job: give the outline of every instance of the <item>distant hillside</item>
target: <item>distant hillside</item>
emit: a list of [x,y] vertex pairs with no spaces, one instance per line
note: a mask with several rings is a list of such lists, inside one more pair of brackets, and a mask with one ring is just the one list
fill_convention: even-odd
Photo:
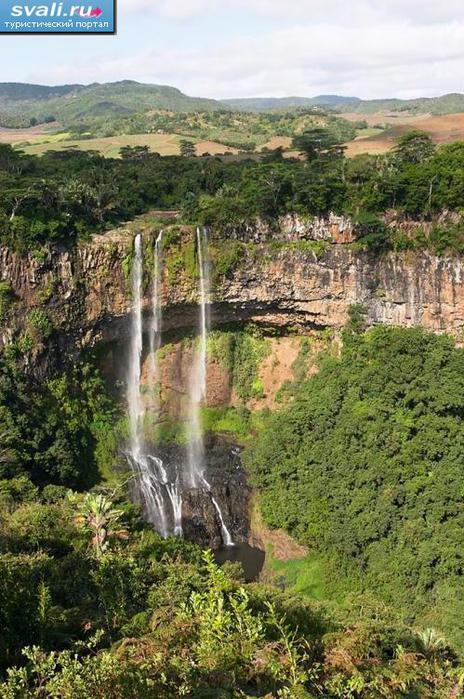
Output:
[[346,97],[334,95],[321,95],[312,98],[295,96],[282,98],[239,98],[222,100],[222,104],[227,107],[234,110],[255,111],[264,111],[308,107],[322,106],[334,108],[351,108],[360,102],[359,98],[353,97]]
[[0,100],[2,101],[35,100],[51,99],[74,92],[83,87],[77,84],[57,86],[46,86],[24,83],[0,83]]
[[305,97],[271,98],[254,98],[232,99],[223,100],[222,103],[229,108],[237,110],[254,111],[262,111],[315,106],[328,107],[338,111],[358,112],[360,115],[383,112],[407,112],[413,114],[426,114],[441,115],[464,112],[464,94],[456,93],[450,93],[439,97],[404,100],[393,98],[370,100],[362,100],[356,97],[349,97],[334,95],[321,95],[310,98]]
[[217,100],[187,96],[177,88],[161,85],[145,84],[130,80],[124,80],[119,82],[85,85],[77,84],[49,86],[21,83],[0,83],[0,126],[22,128],[28,126],[57,120],[73,134],[88,133],[106,135],[114,134],[114,124],[116,120],[144,117],[152,111],[163,110],[178,113],[190,113],[221,111],[263,112],[270,111],[291,111],[296,109],[317,107],[362,115],[392,112],[415,116],[422,114],[442,115],[464,112],[464,94],[450,94],[435,98],[423,98],[411,100],[388,99],[362,100],[355,96],[321,95],[313,97],[253,98]]
[[225,108],[219,102],[209,99],[189,97],[176,88],[158,85],[150,85],[127,80],[119,82],[87,85],[67,85],[52,87],[15,83],[0,83],[0,126],[27,126],[32,118],[40,122],[51,116],[66,124],[81,120],[132,114],[158,109],[187,112],[216,110]]
[[451,93],[439,97],[404,100],[394,98],[390,99],[381,99],[364,101],[360,101],[349,105],[350,111],[355,111],[361,114],[366,114],[389,111],[408,112],[412,114],[422,114],[443,115],[464,112],[464,94],[458,93]]

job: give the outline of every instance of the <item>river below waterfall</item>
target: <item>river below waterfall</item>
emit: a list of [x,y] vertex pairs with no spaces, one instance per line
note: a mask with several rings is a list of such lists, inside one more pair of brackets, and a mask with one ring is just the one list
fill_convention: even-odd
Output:
[[217,563],[221,565],[227,561],[236,562],[240,563],[243,569],[246,582],[251,582],[257,580],[264,566],[265,560],[265,552],[258,548],[253,547],[246,543],[241,543],[231,547],[222,547],[214,552],[214,556]]

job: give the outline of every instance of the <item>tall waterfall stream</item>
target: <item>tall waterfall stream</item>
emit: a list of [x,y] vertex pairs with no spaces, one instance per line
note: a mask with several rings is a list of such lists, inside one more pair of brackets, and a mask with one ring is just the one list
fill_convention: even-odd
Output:
[[[210,324],[210,266],[208,256],[208,238],[206,229],[198,228],[196,234],[199,288],[198,345],[189,374],[189,412],[187,426],[187,446],[186,457],[182,462],[166,467],[159,453],[150,453],[156,450],[154,435],[148,446],[145,439],[145,411],[141,388],[143,341],[143,318],[142,311],[143,289],[143,241],[140,233],[135,237],[132,273],[132,305],[129,360],[127,379],[127,398],[130,429],[130,440],[127,457],[135,477],[136,485],[147,518],[162,536],[183,536],[182,518],[183,494],[189,490],[204,490],[209,496],[218,518],[223,546],[234,546],[231,534],[226,525],[220,505],[214,496],[205,471],[205,450],[201,424],[200,407],[206,401],[207,383],[207,336]],[[153,411],[156,417],[161,409],[159,396],[160,370],[157,354],[162,342],[162,308],[161,297],[163,264],[162,255],[162,232],[155,242],[152,288],[151,318],[149,325],[149,343],[151,382],[154,393]]]

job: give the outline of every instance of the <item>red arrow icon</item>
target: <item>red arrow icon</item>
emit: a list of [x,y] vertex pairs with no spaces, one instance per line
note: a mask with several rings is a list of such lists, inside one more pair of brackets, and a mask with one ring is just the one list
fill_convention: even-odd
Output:
[[91,16],[99,17],[102,13],[103,11],[98,7],[91,10],[90,15]]

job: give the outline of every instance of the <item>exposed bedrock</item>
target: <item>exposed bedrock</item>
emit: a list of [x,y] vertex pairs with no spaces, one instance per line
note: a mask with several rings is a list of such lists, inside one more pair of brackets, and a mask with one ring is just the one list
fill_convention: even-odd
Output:
[[[240,449],[225,436],[208,433],[205,440],[205,452],[204,475],[210,487],[182,488],[182,530],[185,538],[196,542],[202,546],[217,549],[224,544],[218,511],[213,502],[213,497],[219,508],[225,524],[235,544],[245,543],[249,536],[249,528],[250,492],[240,456]],[[178,466],[187,462],[186,447],[175,444],[153,445],[151,450],[158,458],[162,459],[163,465],[170,477],[181,470]],[[134,497],[144,510],[143,493],[135,490]],[[169,531],[173,531],[174,521],[168,521]],[[168,517],[172,519],[172,513],[168,512]]]
[[[366,306],[369,322],[411,326],[419,325],[437,332],[447,332],[461,340],[464,323],[464,262],[457,258],[436,257],[428,253],[392,253],[381,255],[355,251],[346,220],[333,217],[315,228],[313,223],[307,230],[301,222],[292,228],[287,223],[283,233],[262,227],[257,231],[235,232],[235,238],[246,240],[238,257],[224,276],[215,276],[212,303],[212,325],[250,321],[277,328],[292,326],[341,329],[346,322],[349,306],[355,302]],[[0,248],[0,279],[9,284],[9,306],[3,316],[0,340],[4,342],[27,331],[32,309],[40,308],[47,315],[54,329],[53,336],[58,353],[124,338],[128,333],[131,302],[128,274],[134,231],[122,229],[94,237],[71,251],[52,250],[43,256],[20,256],[5,248]],[[197,284],[181,266],[172,265],[165,270],[162,294],[164,328],[166,332],[191,328],[196,325],[198,316]],[[150,274],[147,269],[144,305],[148,313],[151,301],[149,284]],[[187,244],[193,240],[192,230],[184,227],[180,235]],[[154,232],[144,231],[144,246],[153,246]],[[325,241],[316,254],[307,244],[308,240]]]

